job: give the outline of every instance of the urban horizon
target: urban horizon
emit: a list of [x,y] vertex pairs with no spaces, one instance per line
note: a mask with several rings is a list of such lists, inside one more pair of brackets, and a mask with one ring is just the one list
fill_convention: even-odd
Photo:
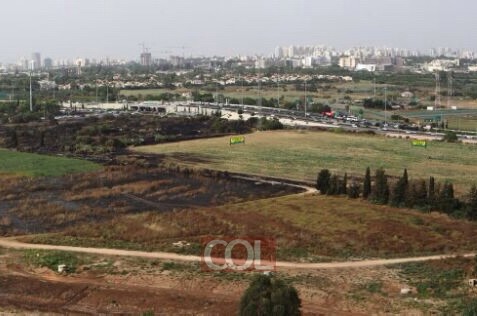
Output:
[[234,59],[258,60],[261,59],[289,59],[309,57],[334,57],[338,58],[344,56],[365,58],[370,57],[440,57],[464,59],[474,59],[476,51],[469,49],[442,47],[431,48],[423,50],[382,46],[356,46],[345,49],[338,49],[330,45],[319,44],[315,45],[295,45],[277,46],[265,55],[258,52],[253,54],[243,54],[225,55],[215,54],[209,55],[186,53],[185,50],[181,51],[162,51],[158,54],[154,54],[154,51],[144,47],[142,52],[138,49],[137,56],[128,57],[112,54],[105,56],[65,56],[57,58],[53,58],[48,55],[43,55],[41,51],[32,52],[30,58],[25,57],[27,54],[17,57],[16,61],[0,61],[0,69],[10,69],[15,68],[24,70],[33,67],[33,69],[72,66],[84,66],[100,64],[107,65],[115,65],[133,62],[141,63],[141,57],[145,56],[151,59],[150,62],[169,60],[174,57],[187,59],[202,58],[219,58],[227,60]]

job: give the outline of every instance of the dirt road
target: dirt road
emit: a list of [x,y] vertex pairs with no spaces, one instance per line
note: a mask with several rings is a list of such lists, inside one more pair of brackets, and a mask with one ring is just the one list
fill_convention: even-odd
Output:
[[[55,250],[84,253],[93,254],[115,256],[137,257],[167,260],[193,262],[201,262],[201,256],[183,255],[173,253],[159,252],[150,252],[115,249],[79,247],[55,245],[37,244],[31,244],[25,243],[9,238],[0,238],[0,247],[15,249],[28,249],[51,250]],[[280,261],[276,262],[276,268],[305,269],[336,269],[357,268],[379,266],[433,260],[440,260],[457,256],[468,257],[475,257],[476,252],[461,254],[450,254],[427,256],[389,259],[382,259],[355,261],[339,262],[313,263],[307,263],[285,262]]]

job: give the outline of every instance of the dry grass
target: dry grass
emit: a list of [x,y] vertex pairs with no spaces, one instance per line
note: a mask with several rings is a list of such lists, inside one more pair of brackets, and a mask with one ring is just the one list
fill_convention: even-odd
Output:
[[[82,225],[68,229],[60,239],[57,235],[53,242],[71,244],[98,244],[141,249],[171,251],[200,254],[201,248],[199,244],[202,236],[263,236],[276,238],[278,245],[278,257],[284,260],[306,260],[310,261],[369,257],[394,257],[444,253],[468,250],[475,250],[474,236],[477,232],[477,223],[451,219],[441,214],[424,214],[417,211],[375,205],[359,200],[349,200],[338,197],[294,195],[227,205],[221,207],[179,211],[160,214],[150,213],[119,217],[105,223]],[[172,243],[181,240],[187,240],[193,245],[189,248],[179,249],[173,247]]]

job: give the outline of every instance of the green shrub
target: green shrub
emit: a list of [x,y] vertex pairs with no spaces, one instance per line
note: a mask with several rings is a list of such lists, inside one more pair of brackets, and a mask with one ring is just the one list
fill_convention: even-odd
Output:
[[25,258],[26,262],[34,266],[41,267],[46,267],[54,271],[57,271],[59,265],[63,264],[67,266],[66,267],[65,272],[70,273],[75,272],[79,262],[78,256],[70,252],[56,251],[34,250],[27,250],[25,253]]

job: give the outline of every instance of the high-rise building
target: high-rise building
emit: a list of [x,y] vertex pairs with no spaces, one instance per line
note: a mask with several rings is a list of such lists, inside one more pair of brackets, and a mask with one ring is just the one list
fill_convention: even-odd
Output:
[[151,53],[144,51],[146,52],[141,53],[140,58],[141,62],[140,62],[142,66],[147,66],[147,67],[151,66],[152,60],[152,58]]
[[35,70],[37,70],[41,68],[41,54],[39,52],[35,52],[32,54],[33,68]]
[[48,70],[52,68],[53,66],[53,60],[50,58],[48,57],[44,59],[43,63],[43,67]]

